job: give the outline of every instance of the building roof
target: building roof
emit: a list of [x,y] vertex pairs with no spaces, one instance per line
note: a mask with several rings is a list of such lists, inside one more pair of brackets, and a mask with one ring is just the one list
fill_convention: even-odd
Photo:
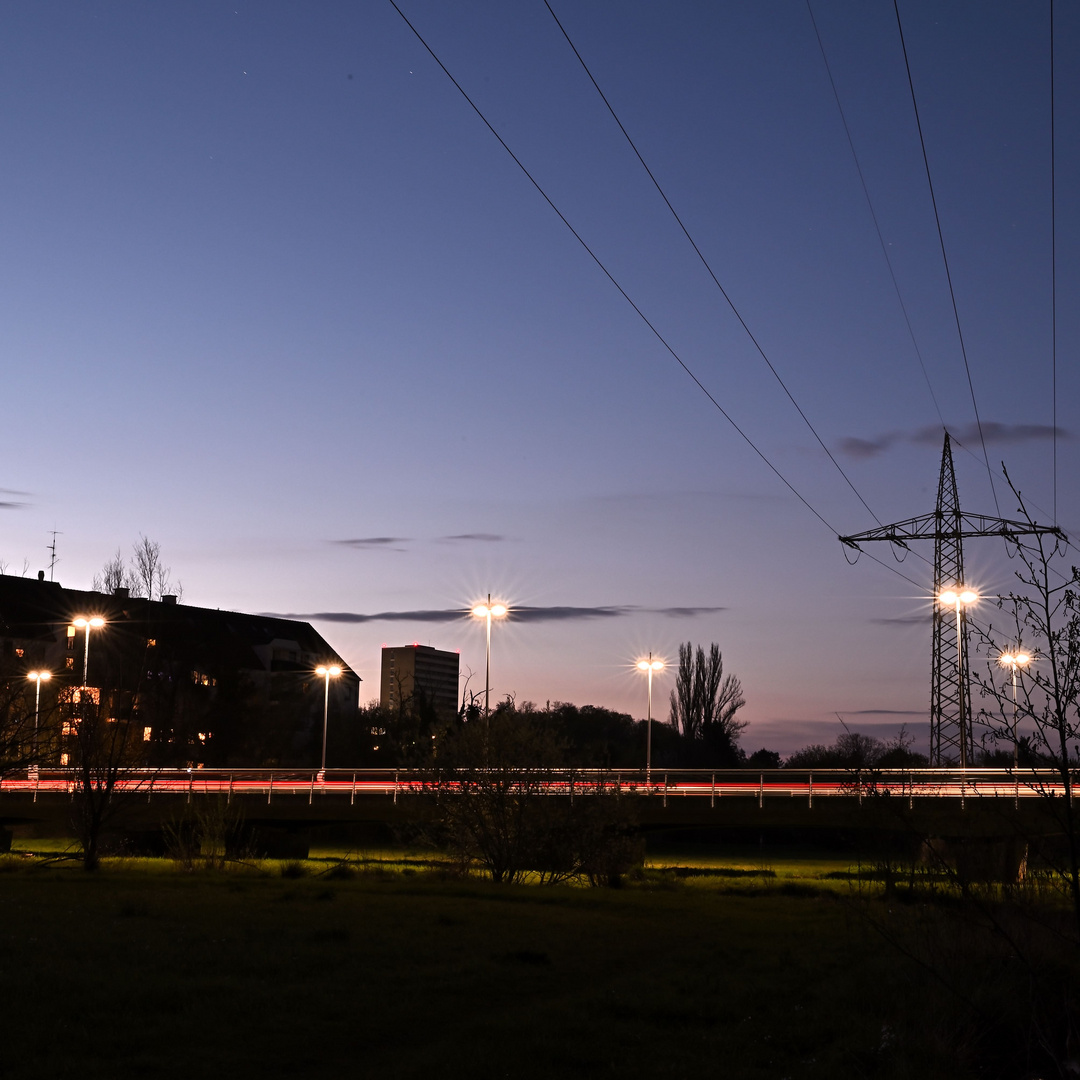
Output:
[[87,590],[65,589],[59,583],[0,574],[0,637],[53,643],[66,635],[66,629],[77,616],[101,615],[108,623],[146,632],[148,636],[162,635],[174,642],[182,641],[198,653],[228,655],[232,663],[241,668],[266,671],[311,670],[315,665],[330,662],[340,665],[345,676],[361,680],[309,622],[127,596],[121,592],[110,595]]

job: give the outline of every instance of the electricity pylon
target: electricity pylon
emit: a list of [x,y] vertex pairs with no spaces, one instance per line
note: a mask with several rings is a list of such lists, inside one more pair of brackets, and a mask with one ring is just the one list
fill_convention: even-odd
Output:
[[[962,541],[968,538],[998,536],[1011,540],[1023,535],[1051,534],[1065,540],[1063,532],[1055,526],[1044,526],[963,512],[960,507],[949,437],[945,432],[936,508],[935,512],[849,536],[839,536],[840,542],[858,551],[861,542],[886,540],[906,549],[910,541],[934,539],[933,652],[932,656],[930,722],[930,756],[932,766],[958,762],[965,768],[974,757],[974,744],[972,728],[967,638],[967,612],[959,597],[965,589]],[[954,599],[942,600],[948,591],[956,595]]]

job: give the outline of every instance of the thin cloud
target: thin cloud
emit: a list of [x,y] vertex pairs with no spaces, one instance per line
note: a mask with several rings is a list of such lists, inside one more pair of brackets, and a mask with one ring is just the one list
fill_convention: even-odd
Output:
[[877,456],[885,451],[897,441],[899,436],[894,433],[889,433],[874,439],[867,439],[856,437],[846,437],[840,440],[839,448],[842,453],[850,457],[861,459],[868,459]]
[[716,613],[728,610],[726,607],[720,606],[707,607],[703,606],[695,607],[676,607],[647,609],[672,618],[684,618]]
[[903,710],[881,709],[865,709],[861,710],[846,711],[846,715],[863,716],[872,716],[876,715],[891,716],[925,716],[928,710]]
[[33,493],[31,492],[12,489],[8,489],[0,488],[0,494],[7,495],[11,495],[25,497],[32,497]]
[[[720,607],[658,608],[645,608],[633,605],[602,605],[598,606],[521,606],[510,608],[509,617],[512,621],[532,623],[619,618],[641,613],[657,613],[673,617],[691,617],[726,610]],[[273,617],[350,624],[360,624],[372,622],[405,622],[446,623],[469,617],[467,609],[419,609],[407,611],[389,611],[374,613],[340,612],[283,613],[262,613],[268,617]]]
[[460,610],[431,609],[425,610],[386,612],[367,614],[351,612],[333,612],[295,613],[261,613],[267,617],[272,617],[298,620],[353,624],[383,621],[392,622],[399,621],[443,623],[462,618],[467,613]]
[[359,550],[388,550],[402,551],[406,549],[396,546],[409,542],[409,538],[393,537],[369,537],[365,538],[338,539],[329,541],[336,545],[348,547]]
[[16,510],[23,509],[30,504],[24,502],[4,501],[0,501],[0,510]]
[[[839,450],[849,457],[864,459],[876,457],[898,443],[906,443],[919,446],[938,446],[942,438],[942,427],[935,425],[928,425],[909,432],[886,432],[872,438],[848,436],[839,441]],[[1039,424],[1011,424],[989,421],[982,424],[982,437],[988,445],[1011,445],[1053,439],[1055,432],[1053,425]],[[962,426],[947,426],[950,436],[959,444],[971,447],[981,445],[978,424],[970,423]],[[1058,438],[1071,439],[1073,433],[1059,426],[1056,430]]]
[[[1037,424],[1007,424],[989,421],[982,424],[982,435],[987,445],[1005,445],[1053,439],[1055,431],[1053,425]],[[971,446],[980,445],[979,425],[971,423],[959,428],[949,427],[949,434],[958,442]],[[921,429],[912,436],[909,441],[919,445],[938,445],[941,441],[941,428],[931,425]],[[1071,432],[1058,426],[1057,434],[1060,439],[1071,439]]]
[[472,533],[449,535],[438,538],[440,542],[502,542],[506,540],[505,536],[498,534],[477,532],[479,533]]
[[524,606],[510,609],[509,616],[517,621],[532,622],[558,621],[618,617],[629,615],[640,609],[632,606],[614,605],[610,606],[581,607],[569,606],[533,607]]
[[888,626],[890,625],[903,626],[924,624],[929,622],[929,614],[913,614],[913,615],[890,617],[875,617],[868,620],[872,624]]

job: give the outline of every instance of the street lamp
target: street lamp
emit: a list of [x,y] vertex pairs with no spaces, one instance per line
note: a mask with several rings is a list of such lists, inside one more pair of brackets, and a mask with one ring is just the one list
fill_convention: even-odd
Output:
[[35,701],[35,710],[34,733],[33,748],[34,758],[36,762],[38,738],[40,698],[41,682],[48,681],[51,677],[51,672],[44,670],[39,671],[32,671],[28,673],[27,678],[36,682]]
[[998,659],[999,664],[1003,667],[1007,666],[1011,668],[1012,691],[1013,703],[1014,769],[1018,768],[1018,715],[1017,692],[1017,669],[1028,666],[1032,660],[1032,656],[1018,649],[1015,653],[1003,653]]
[[326,767],[326,754],[329,684],[331,678],[338,678],[342,673],[342,668],[337,665],[320,665],[316,670],[316,674],[324,678],[325,682],[324,705],[324,719],[321,764],[318,780],[323,781]]
[[99,616],[86,617],[81,615],[73,620],[73,626],[85,630],[84,667],[82,686],[86,688],[88,679],[88,652],[91,629],[102,629],[105,625],[105,619]]
[[647,673],[648,683],[647,743],[646,764],[646,783],[648,789],[651,779],[651,730],[652,708],[652,686],[654,673],[657,673],[663,669],[664,665],[663,661],[659,659],[654,659],[650,651],[648,658],[639,660],[636,665],[639,670]]
[[965,695],[966,687],[964,682],[963,659],[962,608],[975,604],[979,599],[977,592],[959,585],[954,589],[944,590],[938,597],[939,602],[951,607],[955,605],[957,634],[957,684],[960,702],[961,768],[967,769],[967,747],[968,733],[965,729]]
[[489,592],[487,603],[474,606],[471,613],[474,617],[486,619],[486,657],[485,680],[485,716],[489,716],[490,694],[490,668],[491,634],[492,618],[504,618],[508,613],[508,608],[502,603],[491,604],[491,596]]

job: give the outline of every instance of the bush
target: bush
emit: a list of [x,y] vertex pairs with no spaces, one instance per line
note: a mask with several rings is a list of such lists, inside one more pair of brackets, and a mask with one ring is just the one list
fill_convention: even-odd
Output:
[[[428,779],[438,794],[425,797],[429,835],[464,868],[478,864],[495,882],[512,883],[534,873],[545,883],[587,878],[593,884],[618,884],[626,873],[643,862],[644,847],[635,835],[627,801],[605,789],[603,779],[577,780],[571,770],[562,770],[563,748],[541,715],[504,704],[487,719],[475,720],[448,733],[441,742]],[[573,793],[552,795],[552,785],[573,784]]]
[[200,867],[207,869],[222,869],[228,862],[245,860],[251,858],[251,831],[246,827],[241,810],[222,796],[200,797],[185,807],[185,813],[162,826],[166,853],[188,871]]

